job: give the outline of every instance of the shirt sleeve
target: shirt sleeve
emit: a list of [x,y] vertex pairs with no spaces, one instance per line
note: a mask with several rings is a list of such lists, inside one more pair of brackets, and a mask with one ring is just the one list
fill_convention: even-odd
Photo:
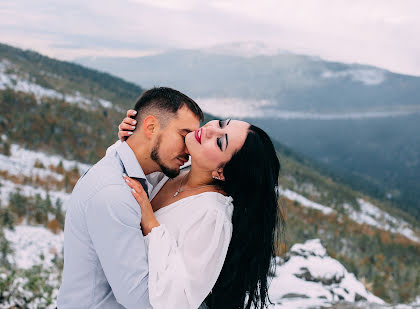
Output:
[[148,293],[148,271],[147,254],[143,235],[140,227],[141,211],[135,200],[131,195],[128,189],[120,185],[111,185],[98,192],[89,202],[86,212],[86,217],[87,227],[95,250],[106,277],[111,287],[117,301],[126,308],[150,308]]
[[[195,213],[183,223],[184,227],[180,232],[178,240],[173,237],[164,224],[154,228],[146,237],[146,242],[148,246],[149,270],[149,295],[151,304],[154,309],[176,308],[181,309],[197,309],[212,289],[221,271],[226,256],[232,233],[232,225],[231,220],[224,209],[218,208],[214,207],[199,207],[206,209],[201,212]],[[198,206],[202,206],[202,200],[195,200]]]

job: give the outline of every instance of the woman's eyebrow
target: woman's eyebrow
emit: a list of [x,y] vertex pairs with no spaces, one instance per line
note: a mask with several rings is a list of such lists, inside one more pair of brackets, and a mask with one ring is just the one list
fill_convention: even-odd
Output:
[[229,123],[230,123],[231,119],[227,119],[226,127]]
[[228,136],[229,135],[225,134],[226,145],[225,150],[227,149],[228,145]]

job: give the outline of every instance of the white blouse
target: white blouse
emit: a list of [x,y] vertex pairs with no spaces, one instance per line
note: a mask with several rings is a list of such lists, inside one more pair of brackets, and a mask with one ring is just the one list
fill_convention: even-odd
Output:
[[155,215],[161,226],[154,228],[145,238],[148,249],[149,275],[149,289],[150,303],[154,309],[167,309],[171,308],[184,309],[197,309],[212,289],[220,273],[225,260],[232,233],[232,215],[233,209],[232,198],[216,192],[206,192],[186,197],[156,211]]

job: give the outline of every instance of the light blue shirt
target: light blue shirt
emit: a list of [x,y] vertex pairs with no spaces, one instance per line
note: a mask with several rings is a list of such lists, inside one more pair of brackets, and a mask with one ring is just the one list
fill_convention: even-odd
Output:
[[[62,309],[71,308],[126,308],[147,309],[151,308],[149,301],[148,284],[148,267],[146,247],[140,225],[141,211],[139,206],[122,177],[124,171],[129,177],[145,178],[144,173],[130,147],[125,142],[116,146],[116,150],[111,152],[96,164],[78,181],[66,206],[66,214],[64,236],[64,263],[63,278],[58,297],[58,308]],[[153,188],[147,180],[149,195]]]

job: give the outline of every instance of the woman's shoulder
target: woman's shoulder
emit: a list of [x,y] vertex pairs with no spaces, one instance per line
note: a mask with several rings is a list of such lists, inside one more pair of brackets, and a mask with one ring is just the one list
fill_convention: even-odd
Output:
[[204,210],[208,211],[213,210],[225,212],[231,218],[233,211],[233,198],[231,197],[215,191],[208,191],[195,195],[193,199],[193,204],[200,207]]

